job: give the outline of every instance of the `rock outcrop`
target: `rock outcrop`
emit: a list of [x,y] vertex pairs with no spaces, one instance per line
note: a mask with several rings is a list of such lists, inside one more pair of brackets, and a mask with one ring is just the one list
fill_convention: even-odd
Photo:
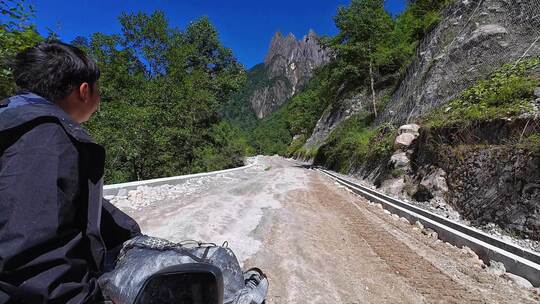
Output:
[[321,117],[318,121],[311,135],[306,142],[305,147],[307,148],[318,147],[326,140],[331,132],[336,127],[351,116],[359,112],[368,105],[369,101],[365,93],[359,93],[349,98],[345,98],[339,103],[332,104],[326,109]]
[[[311,135],[306,142],[305,147],[308,148],[319,147],[328,137],[332,131],[344,121],[354,115],[366,110],[370,112],[372,105],[371,97],[365,90],[360,92],[356,93],[349,97],[343,97],[339,98],[339,102],[332,103],[324,112],[320,119],[318,120],[314,129],[313,130]],[[376,98],[381,98],[389,92],[388,88],[377,92]]]
[[248,98],[252,107],[258,118],[263,118],[275,110],[282,105],[296,93],[303,89],[313,75],[313,70],[331,61],[328,51],[321,48],[317,41],[317,37],[314,31],[310,30],[308,34],[298,41],[293,34],[282,36],[280,32],[276,33],[272,39],[268,53],[264,61],[264,70],[263,74],[254,85],[253,93],[251,91]]
[[451,204],[455,206],[464,218],[471,220],[475,225],[485,225],[489,223],[494,223],[515,234],[538,240],[540,233],[540,158],[509,150],[503,147],[476,148],[472,147],[464,152],[462,163],[449,164],[449,181],[451,189]]

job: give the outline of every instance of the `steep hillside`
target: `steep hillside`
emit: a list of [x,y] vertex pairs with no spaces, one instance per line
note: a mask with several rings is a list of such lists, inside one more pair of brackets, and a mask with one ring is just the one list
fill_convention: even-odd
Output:
[[[382,94],[378,99],[386,98],[384,112],[377,118],[377,124],[390,123],[397,125],[406,123],[449,101],[465,89],[506,63],[517,62],[520,58],[540,56],[540,21],[538,17],[540,5],[535,5],[533,1],[475,0],[477,1],[455,1],[441,13],[440,23],[428,33],[415,50],[416,54],[397,86],[382,82],[378,84],[381,90],[391,90],[391,95]],[[369,106],[369,98],[366,88],[338,105],[332,104],[325,112],[307,143],[308,147],[318,146],[323,143],[333,129],[345,119]]]
[[296,94],[284,105],[277,110],[266,117],[258,121],[254,128],[250,133],[250,140],[252,145],[258,154],[271,154],[292,155],[302,146],[311,133],[317,121],[329,103],[331,99],[324,90],[326,81],[328,67],[322,67],[317,70],[316,75],[309,83],[304,90]]
[[403,124],[453,99],[462,91],[507,63],[515,63],[524,58],[540,56],[540,18],[540,2],[532,0],[521,1],[493,0],[457,1],[445,10],[440,23],[422,42],[417,49],[417,54],[414,61],[409,67],[405,77],[378,121]]
[[224,105],[221,110],[221,113],[224,118],[229,121],[245,130],[252,130],[257,124],[259,119],[257,117],[249,101],[249,99],[252,93],[265,79],[265,71],[264,64],[261,63],[248,70],[246,74],[246,81],[243,87],[233,95],[229,102]]

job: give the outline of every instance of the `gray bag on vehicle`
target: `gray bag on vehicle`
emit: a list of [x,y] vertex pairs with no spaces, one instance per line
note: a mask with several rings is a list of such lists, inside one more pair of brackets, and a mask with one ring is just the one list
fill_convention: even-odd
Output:
[[167,267],[181,264],[196,263],[207,263],[217,267],[222,271],[224,291],[224,304],[260,304],[264,302],[268,289],[268,282],[266,277],[259,269],[253,269],[243,272],[235,255],[225,242],[222,247],[211,243],[204,243],[193,241],[186,241],[178,243],[173,243],[163,239],[146,236],[138,236],[124,243],[123,247],[119,255],[115,269],[101,276],[98,281],[103,294],[115,303],[124,304],[130,304],[134,302],[145,281],[153,274]]

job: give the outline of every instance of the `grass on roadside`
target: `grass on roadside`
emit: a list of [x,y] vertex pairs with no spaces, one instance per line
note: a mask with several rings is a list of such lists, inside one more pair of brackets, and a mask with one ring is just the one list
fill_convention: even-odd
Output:
[[530,75],[530,71],[540,65],[540,58],[535,58],[522,61],[518,65],[511,64],[507,64],[493,73],[486,79],[478,81],[475,85],[465,90],[455,99],[421,119],[421,124],[426,127],[436,128],[459,125],[465,127],[469,126],[478,121],[483,121],[502,118],[516,117],[532,109],[530,103],[534,96],[534,88],[540,85],[540,79],[538,75]]
[[316,162],[321,163],[332,169],[342,172],[347,172],[350,168],[357,167],[368,162],[388,158],[393,151],[393,142],[395,138],[395,128],[389,125],[382,125],[378,127],[371,127],[369,114],[357,114],[348,119],[332,132],[326,144],[321,147],[318,152]]

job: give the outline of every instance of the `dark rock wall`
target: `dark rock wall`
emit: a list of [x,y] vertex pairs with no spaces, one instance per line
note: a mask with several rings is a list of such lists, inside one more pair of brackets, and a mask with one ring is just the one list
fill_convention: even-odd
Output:
[[465,218],[470,219],[473,224],[480,225],[495,223],[516,235],[527,236],[532,239],[540,240],[540,158],[514,151],[505,146],[499,147],[495,146],[487,148],[472,148],[462,152],[462,160],[448,166],[449,171],[447,180],[450,190],[450,202],[460,213]]
[[469,128],[460,130],[454,129],[422,130],[416,143],[412,161],[414,173],[417,179],[422,178],[422,173],[427,168],[442,168],[447,174],[446,182],[448,186],[447,202],[465,218],[475,225],[485,225],[493,222],[513,234],[540,240],[540,158],[519,148],[517,144],[519,138],[539,131],[539,121],[518,120],[513,121],[501,120],[480,123]]

